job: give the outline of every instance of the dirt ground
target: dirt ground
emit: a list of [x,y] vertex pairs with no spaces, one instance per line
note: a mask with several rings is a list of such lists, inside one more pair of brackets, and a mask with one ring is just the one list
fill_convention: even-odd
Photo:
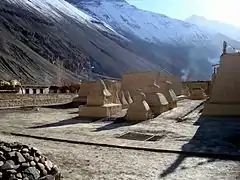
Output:
[[[177,123],[175,118],[184,114],[190,109],[200,103],[200,101],[182,101],[177,108],[154,119],[144,122],[131,124],[124,122],[113,123],[117,120],[101,119],[93,120],[79,117],[77,113],[78,109],[48,108],[41,108],[39,112],[31,109],[17,110],[5,110],[0,111],[1,131],[0,136],[0,140],[5,141],[16,141],[34,146],[38,148],[55,163],[59,165],[64,179],[70,180],[129,179],[138,180],[163,179],[167,179],[171,180],[180,179],[184,180],[189,179],[217,180],[221,179],[226,180],[240,179],[240,166],[239,161],[227,160],[222,160],[210,157],[203,158],[186,156],[179,153],[164,153],[96,146],[85,145],[81,144],[73,144],[53,141],[39,140],[32,138],[13,136],[5,134],[4,132],[12,132],[45,137],[101,143],[105,143],[113,145],[123,145],[133,147],[144,147],[156,149],[161,149],[181,151],[186,151],[186,144],[198,152],[213,150],[217,152],[225,152],[224,143],[217,144],[212,144],[211,139],[207,139],[203,134],[207,134],[210,138],[217,136],[210,131],[203,130],[204,124],[196,125],[195,124],[199,117],[199,109],[193,112],[187,116],[184,122]],[[116,138],[128,132],[144,133],[150,135],[161,135],[161,139],[154,142],[122,139]],[[235,146],[228,149],[231,152],[238,152]],[[209,127],[219,127],[214,123],[206,125]],[[217,132],[221,130],[215,128],[213,131]],[[234,125],[238,130],[239,126]],[[226,147],[231,147],[227,143]]]

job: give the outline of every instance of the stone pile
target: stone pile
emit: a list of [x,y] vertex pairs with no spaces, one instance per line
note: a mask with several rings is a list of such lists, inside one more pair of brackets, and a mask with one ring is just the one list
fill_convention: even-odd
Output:
[[41,153],[38,149],[17,143],[8,143],[0,142],[0,180],[60,180],[61,177],[58,169],[56,165],[53,165],[51,161],[48,160],[45,156],[41,155]]

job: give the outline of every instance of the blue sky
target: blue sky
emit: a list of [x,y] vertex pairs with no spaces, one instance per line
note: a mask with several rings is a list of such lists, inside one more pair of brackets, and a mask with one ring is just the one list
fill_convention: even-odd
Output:
[[184,0],[127,0],[130,4],[134,5],[139,8],[159,13],[164,14],[173,18],[175,18],[183,20],[192,15],[198,15],[205,16],[207,19],[216,20],[223,22],[240,26],[240,0]]
[[126,0],[130,3],[142,9],[144,9],[160,13],[176,18],[181,19],[185,19],[190,16],[194,14],[196,15],[200,15],[202,12],[202,8],[199,6],[202,4],[201,1],[195,0]]

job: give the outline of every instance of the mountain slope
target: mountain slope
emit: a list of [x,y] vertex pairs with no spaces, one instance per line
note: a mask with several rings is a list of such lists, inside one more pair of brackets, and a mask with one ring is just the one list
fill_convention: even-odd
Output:
[[[57,58],[64,63],[64,67],[68,69],[74,74],[86,74],[94,65],[94,71],[100,74],[118,77],[124,73],[135,70],[160,70],[160,67],[138,56],[127,49],[122,47],[105,35],[107,33],[109,37],[120,39],[126,43],[128,40],[114,31],[105,23],[97,20],[84,13],[63,0],[54,0],[56,1],[46,0],[41,1],[35,0],[24,0],[20,1],[16,0],[3,0],[0,4],[0,36],[3,43],[0,50],[0,68],[2,72],[0,75],[0,79],[15,78],[23,77],[26,81],[31,80],[45,83],[46,79],[52,82],[56,81],[57,74],[55,64]],[[19,52],[13,47],[16,40],[20,46],[18,46]],[[8,69],[3,65],[9,66],[9,59],[14,61]],[[3,40],[6,34],[8,37]]]
[[222,45],[223,41],[229,41],[234,42],[238,47],[240,43],[222,34],[198,26],[191,23],[170,18],[164,15],[142,10],[130,5],[124,0],[66,0],[95,18],[105,22],[111,26],[115,31],[131,40],[130,44],[128,43],[125,47],[154,63],[163,67],[168,71],[181,76],[186,77],[190,80],[208,79],[212,74],[211,64],[217,62],[222,52]]
[[204,17],[200,16],[193,15],[186,19],[186,21],[190,23],[195,24],[206,29],[207,30],[209,30],[224,34],[225,35],[230,37],[231,38],[238,40],[240,40],[240,27],[239,27],[232,25],[216,21],[212,20],[209,20]]
[[[122,0],[67,0],[71,3],[79,7],[77,8],[63,0],[30,0],[2,0],[0,4],[0,45],[0,68],[1,70],[0,79],[4,79],[19,78],[21,75],[26,82],[45,83],[54,83],[58,80],[60,75],[64,81],[74,80],[77,78],[86,78],[90,74],[92,70],[97,74],[115,77],[119,77],[126,72],[151,70],[158,71],[164,71],[193,80],[208,79],[212,73],[211,63],[217,59],[221,53],[221,46],[219,42],[223,40],[221,36],[216,36],[216,34],[207,33],[195,25],[181,21],[172,19],[165,16],[154,13],[143,11],[131,6]],[[60,61],[64,63],[64,69],[60,73],[55,64]]]
[[163,67],[168,71],[186,78],[186,71],[191,75],[190,79],[194,80],[199,79],[208,79],[211,75],[211,62],[218,60],[221,53],[221,44],[215,40],[217,38],[215,33],[209,33],[195,25],[190,23],[170,18],[164,15],[142,10],[132,6],[123,0],[66,0],[90,15],[109,24],[115,31],[131,40],[132,45],[128,44],[127,48],[139,55]]
[[116,31],[121,32],[128,32],[149,41],[154,42],[174,43],[178,44],[184,42],[195,44],[198,40],[209,40],[209,37],[199,28],[187,22],[169,18],[169,17],[155,13],[138,9],[136,7],[132,6],[123,0],[69,0],[67,1],[75,5],[86,12],[90,14],[94,17],[102,20],[106,22],[113,27]]

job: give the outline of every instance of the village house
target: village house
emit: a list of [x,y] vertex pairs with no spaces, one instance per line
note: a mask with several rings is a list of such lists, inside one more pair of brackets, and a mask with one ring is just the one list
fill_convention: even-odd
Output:
[[50,90],[49,92],[49,86],[37,85],[24,85],[26,86],[17,87],[17,93],[20,94],[49,94]]

